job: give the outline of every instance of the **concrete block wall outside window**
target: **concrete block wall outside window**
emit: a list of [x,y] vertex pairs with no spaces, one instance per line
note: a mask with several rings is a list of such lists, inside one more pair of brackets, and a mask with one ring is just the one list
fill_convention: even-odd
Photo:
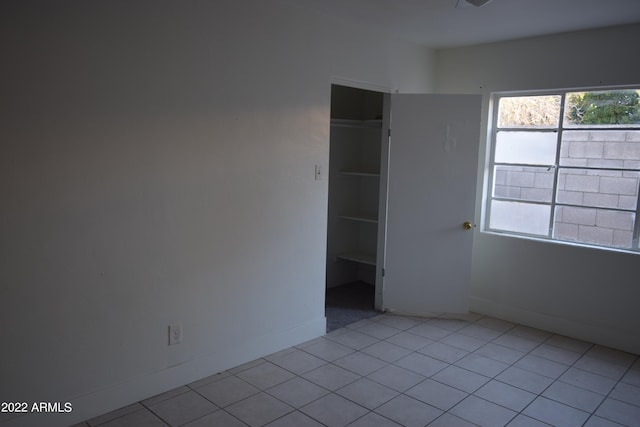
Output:
[[[496,218],[499,214],[501,219],[496,227],[491,221],[488,228],[494,227],[498,230],[528,233],[522,227],[522,207],[536,203],[553,205],[550,212],[548,238],[623,249],[638,249],[634,240],[640,183],[640,128],[620,130],[615,129],[579,130],[566,129],[561,132],[558,165],[538,166],[496,163],[493,169],[492,203]],[[518,157],[523,158],[535,158],[536,154],[525,152],[535,149],[523,144]],[[544,235],[548,230],[540,226],[534,234]]]
[[[615,247],[630,248],[632,244],[635,213],[612,211],[597,208],[616,208],[628,210],[636,210],[640,177],[640,172],[613,170],[563,169],[562,166],[607,167],[631,169],[640,167],[640,130],[620,132],[616,131],[569,131],[564,133],[562,141],[556,203],[563,204],[586,206],[582,209],[574,206],[557,206],[554,222],[554,238]],[[554,171],[546,168],[497,166],[494,179],[494,195],[517,200],[551,202],[553,195]]]

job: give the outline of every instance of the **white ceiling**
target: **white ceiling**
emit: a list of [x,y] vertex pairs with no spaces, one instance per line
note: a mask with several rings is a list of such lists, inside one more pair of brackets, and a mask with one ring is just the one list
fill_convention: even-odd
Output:
[[[526,37],[640,22],[640,0],[494,0],[481,7],[466,5],[465,0],[291,0],[295,5],[351,22],[373,26],[401,38],[435,48],[445,48],[514,39]],[[629,47],[637,49],[637,41],[629,41]],[[466,7],[456,7],[459,1]]]

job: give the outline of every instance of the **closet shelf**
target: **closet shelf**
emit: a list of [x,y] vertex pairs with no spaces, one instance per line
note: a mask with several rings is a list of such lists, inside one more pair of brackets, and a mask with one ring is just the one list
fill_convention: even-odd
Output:
[[347,127],[370,128],[382,128],[382,120],[364,120],[342,119],[331,119],[331,126],[342,127]]
[[342,219],[364,222],[371,223],[378,223],[378,219],[377,216],[369,214],[355,213],[350,213],[346,214],[342,214],[337,216]]
[[356,176],[373,177],[380,177],[380,173],[378,172],[369,172],[357,171],[343,170],[339,173],[346,175]]
[[376,266],[376,258],[374,254],[365,253],[359,252],[347,252],[336,255],[339,260],[340,259],[351,261],[363,264],[371,265]]

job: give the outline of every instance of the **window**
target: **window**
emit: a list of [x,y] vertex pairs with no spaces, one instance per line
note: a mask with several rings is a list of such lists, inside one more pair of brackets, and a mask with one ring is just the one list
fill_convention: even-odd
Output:
[[588,91],[558,91],[542,94],[495,94],[491,133],[490,192],[487,198],[485,229],[490,231],[605,247],[637,251],[640,231],[638,194],[640,179],[640,88]]

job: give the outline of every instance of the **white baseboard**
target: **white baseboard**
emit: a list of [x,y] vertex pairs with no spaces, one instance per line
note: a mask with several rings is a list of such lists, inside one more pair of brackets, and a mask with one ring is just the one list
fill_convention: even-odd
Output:
[[559,334],[623,351],[635,354],[640,354],[640,341],[637,335],[613,327],[599,326],[547,314],[529,311],[509,305],[502,305],[486,299],[471,297],[470,302],[471,311],[539,329]]
[[69,400],[73,409],[71,413],[30,413],[0,422],[1,427],[30,427],[34,426],[65,427],[134,403],[214,374],[318,337],[326,334],[326,317],[321,317],[291,329],[258,337],[230,345],[226,345],[218,351],[203,357],[119,384],[74,398]]

